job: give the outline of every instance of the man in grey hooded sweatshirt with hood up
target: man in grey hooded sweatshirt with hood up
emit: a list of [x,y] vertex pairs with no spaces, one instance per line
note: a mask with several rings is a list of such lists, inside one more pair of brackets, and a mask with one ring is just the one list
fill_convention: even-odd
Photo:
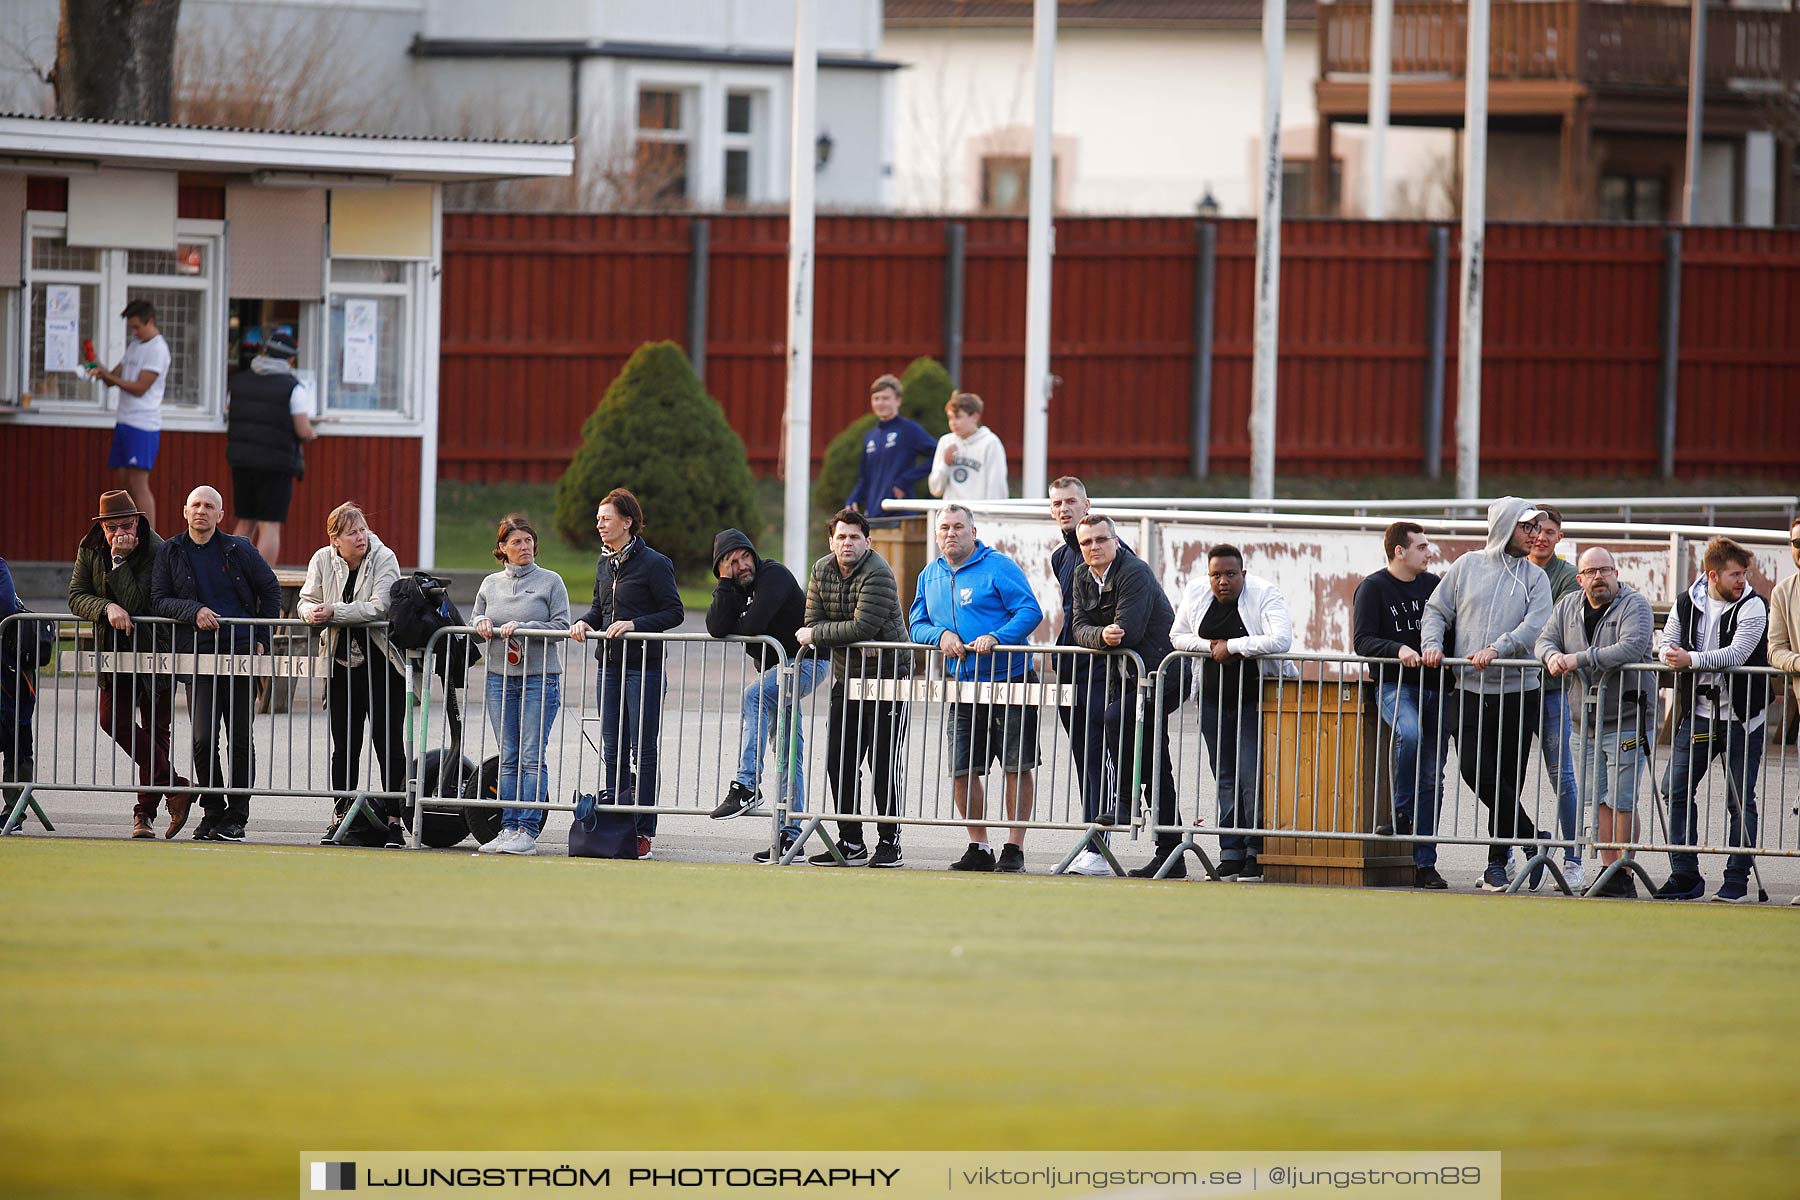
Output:
[[[1456,668],[1461,696],[1455,732],[1461,776],[1489,808],[1489,835],[1501,843],[1489,847],[1488,865],[1479,884],[1483,891],[1505,891],[1508,842],[1536,842],[1539,833],[1519,803],[1525,765],[1540,718],[1541,670],[1490,666],[1497,659],[1532,659],[1537,638],[1552,613],[1551,590],[1546,574],[1527,558],[1541,511],[1520,498],[1507,496],[1488,506],[1488,537],[1484,550],[1462,555],[1448,569],[1424,608],[1421,631],[1422,657],[1426,667],[1438,667],[1446,656],[1469,659],[1472,665]],[[1446,630],[1452,630],[1453,645],[1446,645]]]

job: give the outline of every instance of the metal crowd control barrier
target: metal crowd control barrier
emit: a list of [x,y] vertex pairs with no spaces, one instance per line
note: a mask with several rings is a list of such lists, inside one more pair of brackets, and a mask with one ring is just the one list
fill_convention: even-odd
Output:
[[[405,788],[367,786],[364,781],[399,783],[407,777],[405,746],[383,747],[380,731],[338,751],[325,704],[334,665],[323,653],[322,627],[291,619],[220,618],[216,637],[187,623],[152,617],[133,617],[130,634],[63,614],[29,613],[0,621],[0,644],[18,639],[36,645],[36,631],[48,625],[55,632],[55,652],[41,667],[22,672],[8,660],[9,688],[33,693],[35,715],[23,719],[24,704],[10,703],[7,741],[5,834],[15,832],[28,811],[50,830],[42,800],[51,793],[136,793],[153,814],[169,793],[215,798],[244,812],[252,795],[339,798],[360,806],[383,800],[397,806],[407,797]],[[258,715],[256,695],[283,685],[294,689],[284,712]],[[186,713],[188,740],[178,741],[176,715]],[[383,702],[399,705],[404,698],[398,690]],[[376,760],[390,758],[385,781]]]
[[[1445,659],[1443,680],[1392,660],[1310,653],[1216,665],[1198,653],[1176,652],[1158,672],[1191,671],[1191,687],[1156,689],[1172,725],[1170,742],[1176,796],[1194,799],[1196,823],[1164,811],[1147,829],[1182,840],[1161,871],[1165,876],[1181,854],[1193,853],[1214,879],[1220,873],[1198,838],[1218,837],[1220,861],[1259,860],[1269,878],[1285,881],[1401,883],[1419,866],[1435,866],[1439,846],[1487,847],[1491,866],[1505,864],[1509,892],[1529,885],[1539,870],[1569,895],[1568,858],[1583,862],[1585,895],[1605,894],[1612,877],[1625,870],[1654,887],[1636,855],[1652,852],[1796,857],[1796,754],[1781,745],[1771,708],[1785,680],[1769,667],[1720,672],[1728,694],[1732,680],[1764,679],[1768,695],[1745,724],[1702,720],[1688,733],[1694,802],[1682,800],[1682,776],[1658,764],[1656,704],[1696,675],[1648,662],[1615,672],[1661,683],[1601,690],[1594,705],[1577,677],[1556,678],[1532,660],[1497,660],[1486,669],[1487,694],[1474,690],[1469,660]],[[1601,782],[1615,801],[1629,785],[1643,835],[1632,836],[1629,819],[1598,811]],[[1594,852],[1619,859],[1587,874]],[[1513,846],[1526,852],[1517,871],[1510,870]],[[1674,826],[1674,801],[1688,807]],[[1705,755],[1716,737],[1731,744]],[[1650,837],[1651,819],[1665,832]],[[1599,723],[1609,702],[1611,723]],[[1600,837],[1600,819],[1613,827]]]
[[[790,740],[781,719],[790,709],[791,666],[779,642],[769,637],[716,639],[702,634],[628,634],[614,640],[594,631],[580,644],[565,630],[525,629],[484,643],[471,625],[439,630],[425,648],[426,663],[459,656],[456,647],[483,647],[483,663],[465,662],[464,678],[448,685],[448,703],[435,705],[428,689],[420,689],[418,744],[441,765],[413,781],[414,847],[424,842],[427,807],[464,811],[469,833],[490,844],[512,809],[516,819],[542,822],[529,813],[574,812],[581,793],[593,795],[595,812],[632,813],[642,836],[653,838],[661,816],[710,816],[734,777],[747,769],[756,792],[769,780],[786,782],[780,756]],[[789,797],[764,795],[752,812],[771,819],[772,841],[779,839],[778,816]],[[746,725],[767,743],[769,753],[744,753]],[[756,646],[773,666],[760,670],[745,651]],[[753,691],[759,718],[747,713]]]
[[[1152,675],[1131,651],[1099,652],[1077,647],[999,645],[955,670],[940,649],[909,643],[866,642],[847,647],[806,648],[796,667],[832,656],[831,679],[807,694],[795,691],[795,723],[813,735],[805,759],[807,779],[829,781],[836,816],[815,804],[781,861],[792,862],[816,834],[825,847],[812,861],[845,863],[844,846],[864,846],[861,825],[876,825],[881,841],[897,844],[902,826],[966,827],[972,836],[1002,828],[1019,844],[1031,829],[1081,832],[1056,869],[1061,874],[1085,851],[1094,851],[1115,875],[1123,872],[1108,842],[1113,831],[1134,837],[1142,822],[1135,801],[1146,758],[1139,737]],[[840,837],[834,840],[822,828],[827,819],[836,819]]]

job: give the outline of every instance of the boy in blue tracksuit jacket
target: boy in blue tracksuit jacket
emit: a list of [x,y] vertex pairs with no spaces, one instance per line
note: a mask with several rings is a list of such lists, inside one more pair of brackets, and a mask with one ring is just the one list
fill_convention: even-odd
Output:
[[[944,656],[946,677],[959,681],[1035,680],[1028,653],[993,654],[995,645],[1024,645],[1042,619],[1042,610],[1018,564],[978,541],[972,515],[960,505],[951,505],[938,513],[937,540],[941,556],[922,571],[909,617],[911,640],[938,648]],[[1023,873],[1023,825],[1013,825],[997,862],[987,838],[981,778],[997,755],[1003,773],[1007,818],[1012,821],[1029,821],[1034,797],[1033,771],[1038,761],[1037,704],[1004,699],[978,701],[959,695],[951,705],[953,798],[968,822],[970,846],[952,870]]]
[[918,423],[899,415],[902,385],[893,375],[882,375],[871,386],[871,408],[878,422],[865,434],[858,480],[846,503],[872,520],[884,518],[884,505],[888,500],[905,498],[929,472],[938,441]]

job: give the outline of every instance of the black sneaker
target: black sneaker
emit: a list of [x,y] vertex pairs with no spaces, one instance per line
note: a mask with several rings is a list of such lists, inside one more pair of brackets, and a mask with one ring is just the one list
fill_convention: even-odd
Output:
[[384,847],[389,848],[404,848],[406,844],[406,831],[403,825],[399,823],[391,823],[387,826]]
[[971,843],[963,856],[951,865],[950,870],[969,872],[991,872],[995,870],[996,862],[993,853],[980,843]]
[[1608,879],[1602,887],[1596,889],[1592,894],[1597,897],[1605,898],[1635,899],[1639,896],[1635,880],[1630,871],[1621,870]]
[[[335,820],[326,829],[320,839],[319,845],[333,845],[337,844],[335,839],[338,831],[340,822]],[[198,832],[195,837],[198,838]]]
[[[1170,855],[1178,853],[1175,848],[1166,848],[1156,852],[1149,862],[1127,872],[1129,878],[1155,879]],[[1163,879],[1183,879],[1187,877],[1185,854],[1176,857],[1168,873],[1162,876]]]
[[211,840],[225,842],[240,843],[244,841],[246,833],[245,826],[241,824],[222,822],[215,827]]
[[[786,856],[787,852],[792,848],[797,839],[796,834],[783,830],[780,841],[780,850],[773,855],[776,861]],[[765,847],[753,855],[753,861],[763,864],[768,864],[772,860],[771,848]]]
[[1218,876],[1221,880],[1234,879],[1243,871],[1245,865],[1243,860],[1233,860],[1219,862],[1215,869]]
[[724,798],[710,815],[712,820],[724,820],[734,818],[751,812],[760,800],[760,793],[752,790],[734,780],[730,785]]
[[1264,877],[1263,868],[1258,860],[1246,860],[1239,872],[1237,878],[1238,882],[1261,882]]
[[1703,878],[1696,873],[1690,872],[1678,872],[1673,874],[1653,893],[1656,900],[1698,900],[1704,895],[1705,885]]
[[204,841],[223,840],[216,837],[217,831],[222,823],[222,819],[211,813],[206,813],[193,833],[193,840]]
[[[836,846],[845,866],[857,866],[866,864],[869,859],[869,852],[864,844],[855,844],[839,841]],[[812,865],[829,866],[839,865],[838,860],[830,851],[823,851],[809,857],[807,861]]]
[[1448,890],[1448,884],[1434,866],[1420,866],[1415,868],[1415,876],[1413,885],[1416,889],[1431,890]]
[[1111,810],[1107,810],[1099,813],[1094,819],[1094,823],[1103,826],[1117,826],[1125,823],[1119,819],[1118,814]]
[[995,869],[998,873],[1025,873],[1025,868],[1022,847],[1008,842],[1003,847]]
[[869,862],[870,868],[897,868],[905,865],[898,840],[884,840],[878,843]]

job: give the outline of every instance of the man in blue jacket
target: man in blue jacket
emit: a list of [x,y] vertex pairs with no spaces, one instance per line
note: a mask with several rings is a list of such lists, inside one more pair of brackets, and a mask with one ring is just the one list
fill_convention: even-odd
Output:
[[878,421],[865,435],[858,480],[845,505],[873,520],[883,519],[886,500],[906,498],[929,472],[938,441],[916,422],[899,415],[902,396],[901,380],[890,374],[883,374],[871,384],[871,407]]
[[224,786],[224,773],[219,756],[219,725],[224,722],[230,741],[230,795],[208,790],[199,797],[204,816],[193,836],[200,841],[242,842],[249,813],[249,790],[254,784],[253,714],[255,686],[252,678],[233,673],[233,662],[241,656],[268,652],[270,631],[266,626],[221,623],[229,618],[279,618],[282,598],[277,578],[251,541],[219,530],[223,502],[217,490],[203,485],[190,493],[183,511],[188,528],[158,547],[152,574],[151,607],[153,615],[185,623],[176,627],[175,643],[178,653],[219,654],[219,672],[187,676],[193,743],[193,768],[198,783],[214,788]]
[[997,755],[1003,772],[1006,815],[1011,822],[1029,821],[1034,800],[1033,770],[1038,762],[1037,704],[1017,695],[1000,702],[975,702],[976,685],[1003,682],[1010,692],[1036,682],[1028,653],[994,653],[996,646],[1025,644],[1042,619],[1042,612],[1020,567],[978,540],[972,512],[958,503],[939,510],[936,533],[941,556],[922,571],[909,615],[911,640],[936,647],[945,655],[945,675],[967,693],[951,706],[953,795],[957,810],[969,820],[970,846],[952,870],[1023,873],[1023,825],[1012,826],[997,863],[982,823],[986,802],[981,778]]

